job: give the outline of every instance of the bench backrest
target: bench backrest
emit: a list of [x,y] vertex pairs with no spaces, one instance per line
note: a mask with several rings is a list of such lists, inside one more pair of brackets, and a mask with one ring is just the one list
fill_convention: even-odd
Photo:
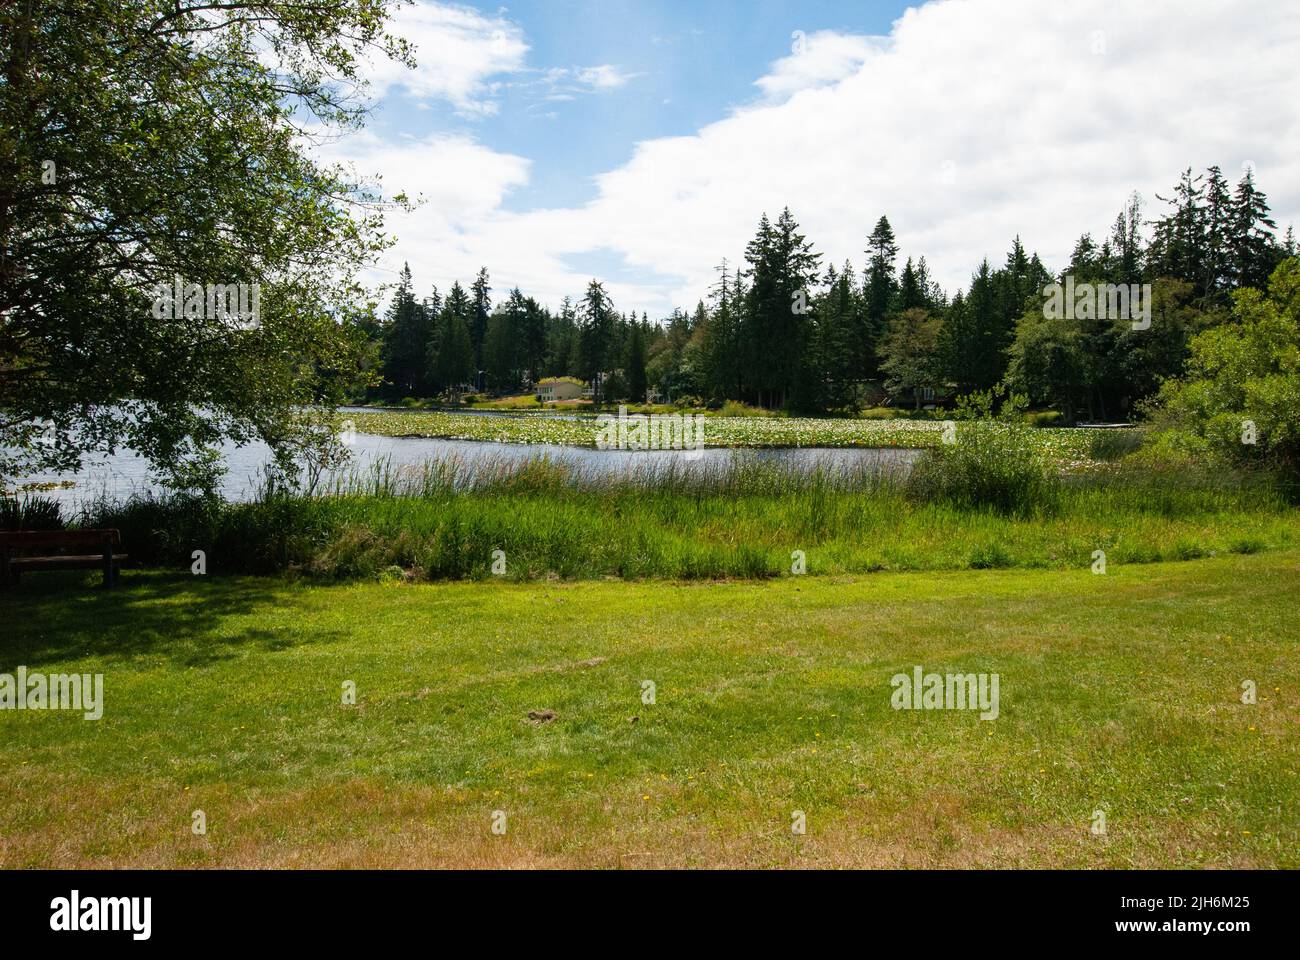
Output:
[[96,547],[101,549],[107,545],[117,546],[121,543],[120,531],[114,529],[90,529],[86,530],[52,531],[0,531],[0,549],[11,551],[21,551],[59,547]]

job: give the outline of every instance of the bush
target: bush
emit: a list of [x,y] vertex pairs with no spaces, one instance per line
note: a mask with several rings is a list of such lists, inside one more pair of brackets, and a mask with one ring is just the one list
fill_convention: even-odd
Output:
[[1267,296],[1249,288],[1234,293],[1233,320],[1205,331],[1192,338],[1186,377],[1163,384],[1155,406],[1155,421],[1160,431],[1159,446],[1196,457],[1209,453],[1240,465],[1279,469],[1290,478],[1293,488],[1300,487],[1300,367],[1300,259],[1290,258],[1280,265],[1271,278]]
[[915,466],[907,484],[912,496],[927,502],[945,502],[961,508],[988,508],[1000,513],[1023,515],[1053,509],[1059,494],[1059,482],[1031,436],[1032,430],[1020,415],[1021,399],[1013,397],[1004,403],[1001,415],[995,417],[992,412],[995,394],[975,395],[959,409],[965,420],[957,425],[954,441],[930,449]]

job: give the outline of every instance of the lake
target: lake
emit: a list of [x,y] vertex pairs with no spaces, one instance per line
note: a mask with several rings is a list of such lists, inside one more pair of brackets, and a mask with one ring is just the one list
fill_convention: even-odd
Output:
[[[871,469],[905,471],[922,451],[902,448],[784,448],[626,451],[543,444],[526,444],[431,438],[389,437],[357,433],[351,448],[354,459],[346,470],[364,474],[375,464],[386,460],[395,468],[454,457],[471,476],[477,464],[499,465],[503,461],[521,461],[543,456],[572,465],[585,474],[612,475],[663,468],[693,470],[717,468],[737,456],[809,469],[818,466],[828,470]],[[73,481],[75,486],[40,493],[73,509],[86,500],[102,496],[123,499],[137,493],[162,490],[149,476],[148,462],[128,449],[111,456],[90,457],[76,474],[45,473],[26,478],[23,482]],[[228,445],[223,449],[228,469],[220,492],[229,500],[250,500],[261,486],[264,468],[271,462],[269,449],[261,442],[239,447]],[[488,416],[529,416],[525,414],[492,411],[471,411]],[[355,412],[362,408],[343,408],[340,413]]]

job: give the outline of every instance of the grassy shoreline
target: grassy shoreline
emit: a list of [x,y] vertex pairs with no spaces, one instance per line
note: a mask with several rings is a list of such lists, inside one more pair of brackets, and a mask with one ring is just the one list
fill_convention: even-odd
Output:
[[[1299,867],[1300,636],[1291,599],[1300,593],[1300,552],[1293,551],[1089,572],[997,571],[796,578],[765,584],[587,583],[311,586],[279,580],[128,572],[123,590],[70,592],[57,575],[35,579],[7,604],[9,629],[0,667],[106,673],[105,717],[96,723],[61,713],[0,711],[0,867],[528,866]],[[995,671],[1002,677],[1000,718],[987,723],[966,712],[891,711],[889,676],[918,664],[933,670]],[[1258,682],[1259,703],[1240,703],[1242,678]],[[808,834],[791,836],[791,811],[806,811]],[[508,814],[507,835],[490,833],[492,810]],[[357,683],[357,705],[341,705],[342,681]],[[206,812],[207,836],[190,832],[193,810]],[[657,682],[656,704],[641,702],[643,679]],[[1096,809],[1108,818],[1106,836],[1089,831]],[[529,710],[554,709],[550,723],[529,722]]]
[[295,573],[323,579],[481,579],[500,574],[492,566],[502,550],[506,579],[761,579],[788,575],[800,550],[810,574],[986,568],[1090,568],[1099,549],[1111,563],[1149,562],[1300,547],[1300,514],[1273,490],[1238,478],[1199,479],[1185,472],[1136,471],[1118,467],[1068,479],[1045,501],[1014,515],[921,498],[889,470],[817,471],[743,461],[701,473],[649,472],[613,478],[585,474],[568,465],[543,458],[479,468],[472,476],[455,460],[357,477],[326,496],[275,495],[244,504],[144,498],[98,505],[85,520],[90,526],[119,528],[138,563],[188,570],[193,550],[204,550],[211,573]]

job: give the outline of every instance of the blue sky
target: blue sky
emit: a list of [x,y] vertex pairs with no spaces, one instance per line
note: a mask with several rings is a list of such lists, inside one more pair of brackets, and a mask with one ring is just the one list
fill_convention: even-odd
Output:
[[[503,17],[520,26],[530,48],[527,62],[537,73],[504,81],[497,113],[479,118],[461,116],[454,105],[397,91],[383,99],[370,126],[386,135],[462,131],[496,150],[528,156],[533,161],[531,182],[509,195],[505,208],[521,212],[532,208],[576,205],[592,199],[595,191],[591,178],[628,160],[636,141],[691,134],[759,95],[754,83],[774,61],[791,53],[796,31],[834,30],[854,34],[884,34],[908,4],[842,0],[705,2],[628,0],[533,0],[507,5],[469,4],[488,18]],[[574,92],[571,100],[548,99],[555,94],[544,73],[551,69],[572,69],[609,64],[627,79],[615,88]],[[420,61],[437,59],[437,50],[425,49],[416,54]]]
[[1293,65],[1300,60],[1300,7],[1259,0],[1081,0],[1067,4],[1028,0],[931,0],[913,5],[836,0],[733,2],[729,0],[529,0],[505,7],[420,0],[400,11],[391,28],[417,45],[415,71],[380,61],[368,69],[375,109],[366,128],[322,151],[425,202],[414,214],[391,216],[388,226],[398,240],[372,278],[387,282],[407,260],[421,289],[469,280],[485,264],[499,294],[515,285],[553,306],[601,278],[620,308],[662,317],[703,297],[723,256],[737,263],[761,213],[789,205],[827,263],[862,263],[865,238],[880,214],[888,214],[905,256],[924,256],[949,293],[964,285],[983,257],[1001,260],[1016,235],[1051,266],[1061,266],[1081,232],[1102,236],[1134,190],[1154,217],[1182,168],[1220,165],[1232,180],[1251,164],[1283,228],[1300,214],[1300,106]]

